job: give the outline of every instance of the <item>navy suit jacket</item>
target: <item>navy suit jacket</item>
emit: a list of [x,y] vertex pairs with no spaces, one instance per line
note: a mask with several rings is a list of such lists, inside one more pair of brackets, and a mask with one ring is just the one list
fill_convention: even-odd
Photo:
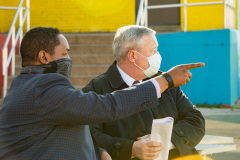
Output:
[[[159,104],[155,107],[135,114],[125,118],[114,121],[104,123],[94,124],[90,126],[91,130],[97,141],[100,146],[108,151],[114,160],[131,160],[132,148],[133,144],[137,139],[137,138],[151,133],[152,120],[155,119],[167,117],[174,117],[174,122],[172,135],[171,142],[175,145],[176,149],[170,150],[169,159],[172,159],[181,156],[192,154],[197,154],[195,147],[203,137],[205,133],[205,121],[201,113],[200,113],[183,93],[180,87],[174,87],[173,89],[164,91],[159,99]],[[116,62],[114,62],[107,71],[94,79],[85,87],[83,89],[84,92],[94,91],[99,94],[104,94],[114,92],[112,91],[123,89],[128,87],[126,83],[123,80],[116,66]],[[161,71],[157,74],[160,75]],[[130,104],[133,101],[129,101]]]
[[9,91],[3,102],[0,112],[0,159],[26,160],[31,159],[35,160],[40,159],[51,159],[62,160],[60,159],[100,160],[97,147],[93,144],[91,135],[89,129],[89,124],[100,123],[121,118],[140,111],[156,106],[158,102],[154,85],[150,82],[133,87],[132,90],[128,89],[104,95],[98,95],[94,92],[84,93],[79,90],[75,90],[69,80],[60,74],[54,73],[49,73],[45,74],[22,74],[15,78],[12,83]]

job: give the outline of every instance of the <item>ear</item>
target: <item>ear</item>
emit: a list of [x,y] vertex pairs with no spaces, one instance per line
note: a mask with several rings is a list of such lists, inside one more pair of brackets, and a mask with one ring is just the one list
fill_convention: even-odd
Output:
[[130,62],[135,63],[136,61],[137,56],[138,56],[134,50],[130,50],[127,55],[128,58]]
[[39,62],[42,64],[48,64],[49,63],[51,58],[50,59],[50,54],[42,50],[41,50],[38,55]]

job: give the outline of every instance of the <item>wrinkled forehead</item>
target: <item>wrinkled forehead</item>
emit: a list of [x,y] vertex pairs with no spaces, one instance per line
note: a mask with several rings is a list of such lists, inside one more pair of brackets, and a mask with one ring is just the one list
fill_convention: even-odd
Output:
[[152,35],[143,35],[141,39],[142,45],[145,46],[147,45],[148,46],[152,48],[154,48],[158,47],[158,43],[157,39],[155,35],[151,34]]

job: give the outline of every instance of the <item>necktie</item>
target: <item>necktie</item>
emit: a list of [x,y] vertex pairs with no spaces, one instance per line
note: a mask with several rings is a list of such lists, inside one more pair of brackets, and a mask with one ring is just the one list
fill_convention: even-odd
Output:
[[[145,130],[146,128],[145,132],[142,136],[146,135],[145,134],[149,134],[151,133],[152,121],[154,118],[153,114],[151,110],[152,109],[150,109],[140,112],[140,114],[143,120],[145,125]],[[140,81],[135,81],[134,80],[133,85],[140,83]]]
[[140,83],[140,81],[135,81],[134,80],[133,85]]

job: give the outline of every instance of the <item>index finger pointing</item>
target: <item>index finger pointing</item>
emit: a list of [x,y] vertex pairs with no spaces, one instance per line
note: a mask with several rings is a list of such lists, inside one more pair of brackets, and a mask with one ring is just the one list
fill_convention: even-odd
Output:
[[205,63],[190,63],[192,64],[187,64],[181,65],[184,67],[188,70],[191,69],[205,66]]

